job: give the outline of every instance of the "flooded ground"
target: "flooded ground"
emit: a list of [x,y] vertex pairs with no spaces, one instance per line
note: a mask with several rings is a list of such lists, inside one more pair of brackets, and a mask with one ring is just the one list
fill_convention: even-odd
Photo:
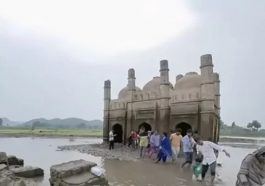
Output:
[[61,151],[57,151],[57,146],[64,145],[88,144],[93,143],[100,143],[101,141],[100,139],[90,138],[79,138],[75,139],[59,138],[36,138],[25,137],[21,138],[0,138],[0,151],[6,152],[9,155],[14,155],[20,158],[24,159],[25,166],[29,165],[32,166],[36,166],[44,169],[44,173],[45,175],[43,181],[38,185],[43,186],[49,186],[50,168],[53,165],[65,162],[74,160],[83,159],[95,162],[99,164],[102,164],[100,157],[95,157],[87,154],[83,154],[75,151],[67,151],[63,152]]
[[[107,177],[111,185],[120,186],[193,186],[203,185],[200,183],[191,182],[191,169],[187,167],[188,168],[180,169],[181,160],[174,164],[170,162],[163,164],[154,164],[154,162],[149,159],[136,159],[136,161],[102,160],[102,158],[93,156],[75,151],[57,151],[57,146],[68,145],[89,144],[100,143],[101,139],[85,138],[70,139],[64,138],[0,138],[0,151],[4,151],[10,154],[16,155],[18,157],[24,159],[26,165],[38,166],[45,170],[45,175],[44,180],[39,184],[43,186],[48,186],[49,170],[50,166],[60,163],[79,159],[83,159],[95,162],[106,169]],[[250,144],[238,144],[234,147],[233,143],[224,143],[225,147],[231,154],[231,159],[227,158],[221,155],[219,161],[223,162],[223,166],[217,170],[218,178],[215,184],[217,186],[233,186],[235,182],[237,173],[239,169],[241,162],[246,155],[254,151],[257,147]]]
[[[192,175],[191,168],[187,167],[183,169],[180,167],[182,162],[180,161],[174,164],[172,162],[156,164],[152,161],[148,159],[142,161],[136,162],[127,162],[115,160],[106,160],[104,164],[108,174],[108,178],[112,181],[113,185],[119,185],[128,186],[132,185],[139,186],[143,185],[150,186],[202,186],[202,184],[191,180]],[[220,157],[221,161],[223,162],[222,167],[217,167],[217,174],[218,174],[215,185],[218,186],[231,186],[235,185],[236,177],[238,171],[242,160],[247,154],[252,152],[255,149],[243,148],[237,148],[226,146],[226,148],[231,154],[231,159],[227,158],[222,155]]]

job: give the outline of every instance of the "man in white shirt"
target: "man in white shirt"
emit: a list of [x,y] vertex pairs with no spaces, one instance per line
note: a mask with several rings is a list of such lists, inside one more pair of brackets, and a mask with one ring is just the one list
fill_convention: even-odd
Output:
[[109,135],[109,150],[115,149],[114,148],[114,138],[116,135],[115,133],[114,135],[114,130],[112,130],[114,129],[110,130]]
[[193,130],[189,129],[188,128],[187,133],[182,139],[183,150],[185,159],[185,161],[182,165],[182,169],[186,164],[190,164],[191,166],[193,159],[193,148],[195,144],[195,142],[192,136],[192,131]]
[[224,152],[227,157],[230,157],[230,154],[222,147],[212,142],[208,141],[203,141],[199,136],[198,138],[194,140],[197,142],[197,147],[196,145],[197,151],[197,152],[202,154],[203,155],[202,168],[202,179],[204,179],[207,172],[210,167],[211,177],[211,181],[213,184],[214,178],[215,180],[216,162],[217,158],[215,153],[214,150],[216,150],[219,152]]

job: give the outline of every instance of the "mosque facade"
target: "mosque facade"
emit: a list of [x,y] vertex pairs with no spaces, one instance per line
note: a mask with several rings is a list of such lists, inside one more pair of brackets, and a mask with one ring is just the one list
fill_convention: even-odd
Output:
[[136,86],[135,69],[129,69],[128,74],[128,85],[119,91],[118,99],[111,99],[111,81],[107,80],[104,84],[104,122],[103,136],[104,142],[108,140],[109,131],[113,129],[116,134],[115,139],[116,142],[126,142],[130,134],[131,130],[138,131],[141,127],[148,131],[157,131],[162,134],[164,132],[172,132],[178,128],[182,129],[182,135],[185,135],[188,129],[198,132],[203,139],[208,140],[218,141],[219,137],[220,121],[220,85],[219,74],[214,71],[211,54],[201,55],[200,74],[196,72],[189,72],[184,75],[177,75],[173,85],[169,80],[169,69],[167,60],[160,60],[160,76],[155,77],[150,81],[146,83],[142,89]]

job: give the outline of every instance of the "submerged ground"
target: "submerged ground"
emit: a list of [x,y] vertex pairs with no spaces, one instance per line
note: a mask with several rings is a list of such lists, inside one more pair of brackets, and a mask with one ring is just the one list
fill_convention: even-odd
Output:
[[[155,164],[154,161],[148,158],[139,158],[139,151],[116,145],[117,148],[113,151],[108,150],[106,145],[74,145],[72,146],[68,146],[58,147],[62,150],[76,150],[83,153],[91,154],[97,156],[103,157],[104,161],[104,166],[107,171],[107,176],[110,182],[114,185],[132,186],[130,185],[139,186],[143,185],[152,186],[191,186],[206,185],[201,183],[192,181],[192,174],[191,167],[181,168],[182,158],[180,158],[177,162],[173,163],[170,159],[167,163],[163,164],[164,163]],[[241,162],[245,156],[255,150],[260,145],[256,144],[255,146],[246,143],[239,146],[239,144],[225,142],[224,146],[231,154],[231,158],[226,158],[222,153],[217,161],[223,165],[217,168],[217,178],[214,186],[231,186],[235,184],[237,172],[238,172]],[[236,148],[232,146],[236,144]]]
[[[0,139],[0,147],[1,151],[5,151],[9,154],[13,154],[25,160],[25,165],[39,166],[45,170],[45,175],[44,180],[39,184],[42,186],[48,186],[49,170],[50,166],[56,164],[73,160],[83,159],[95,162],[106,169],[106,175],[111,185],[120,186],[193,186],[197,186],[202,184],[191,181],[191,169],[188,167],[182,170],[180,167],[181,160],[174,164],[170,161],[165,164],[156,164],[151,160],[147,158],[143,159],[139,159],[138,150],[133,151],[127,148],[119,148],[114,151],[109,151],[106,146],[98,145],[91,145],[101,143],[101,139],[95,138],[57,138],[37,137],[9,138],[5,137]],[[231,159],[226,158],[222,155],[220,161],[223,161],[223,166],[218,168],[218,178],[215,184],[217,186],[233,186],[235,182],[237,172],[244,157],[249,153],[255,150],[259,146],[264,144],[262,143],[255,143],[255,145],[246,143],[242,144],[238,143],[232,143],[226,142],[225,146],[231,154]],[[58,149],[58,145],[63,147]]]

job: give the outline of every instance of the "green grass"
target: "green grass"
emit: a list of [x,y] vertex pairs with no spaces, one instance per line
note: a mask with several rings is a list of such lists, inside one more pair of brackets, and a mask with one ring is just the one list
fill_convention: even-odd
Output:
[[45,136],[58,137],[69,136],[88,137],[102,137],[103,132],[102,129],[39,129],[39,128],[32,130],[29,128],[0,128],[0,136]]
[[[102,137],[103,133],[103,129],[55,129],[41,128],[37,128],[32,131],[31,128],[21,127],[0,127],[0,136],[9,136],[13,137],[30,136],[38,136],[59,137],[75,136],[80,137]],[[234,127],[234,128],[225,126],[227,127],[222,128],[220,132],[220,136],[237,136],[242,137],[240,136],[249,137],[265,137],[265,130],[255,131],[251,131],[247,129],[240,127]]]

